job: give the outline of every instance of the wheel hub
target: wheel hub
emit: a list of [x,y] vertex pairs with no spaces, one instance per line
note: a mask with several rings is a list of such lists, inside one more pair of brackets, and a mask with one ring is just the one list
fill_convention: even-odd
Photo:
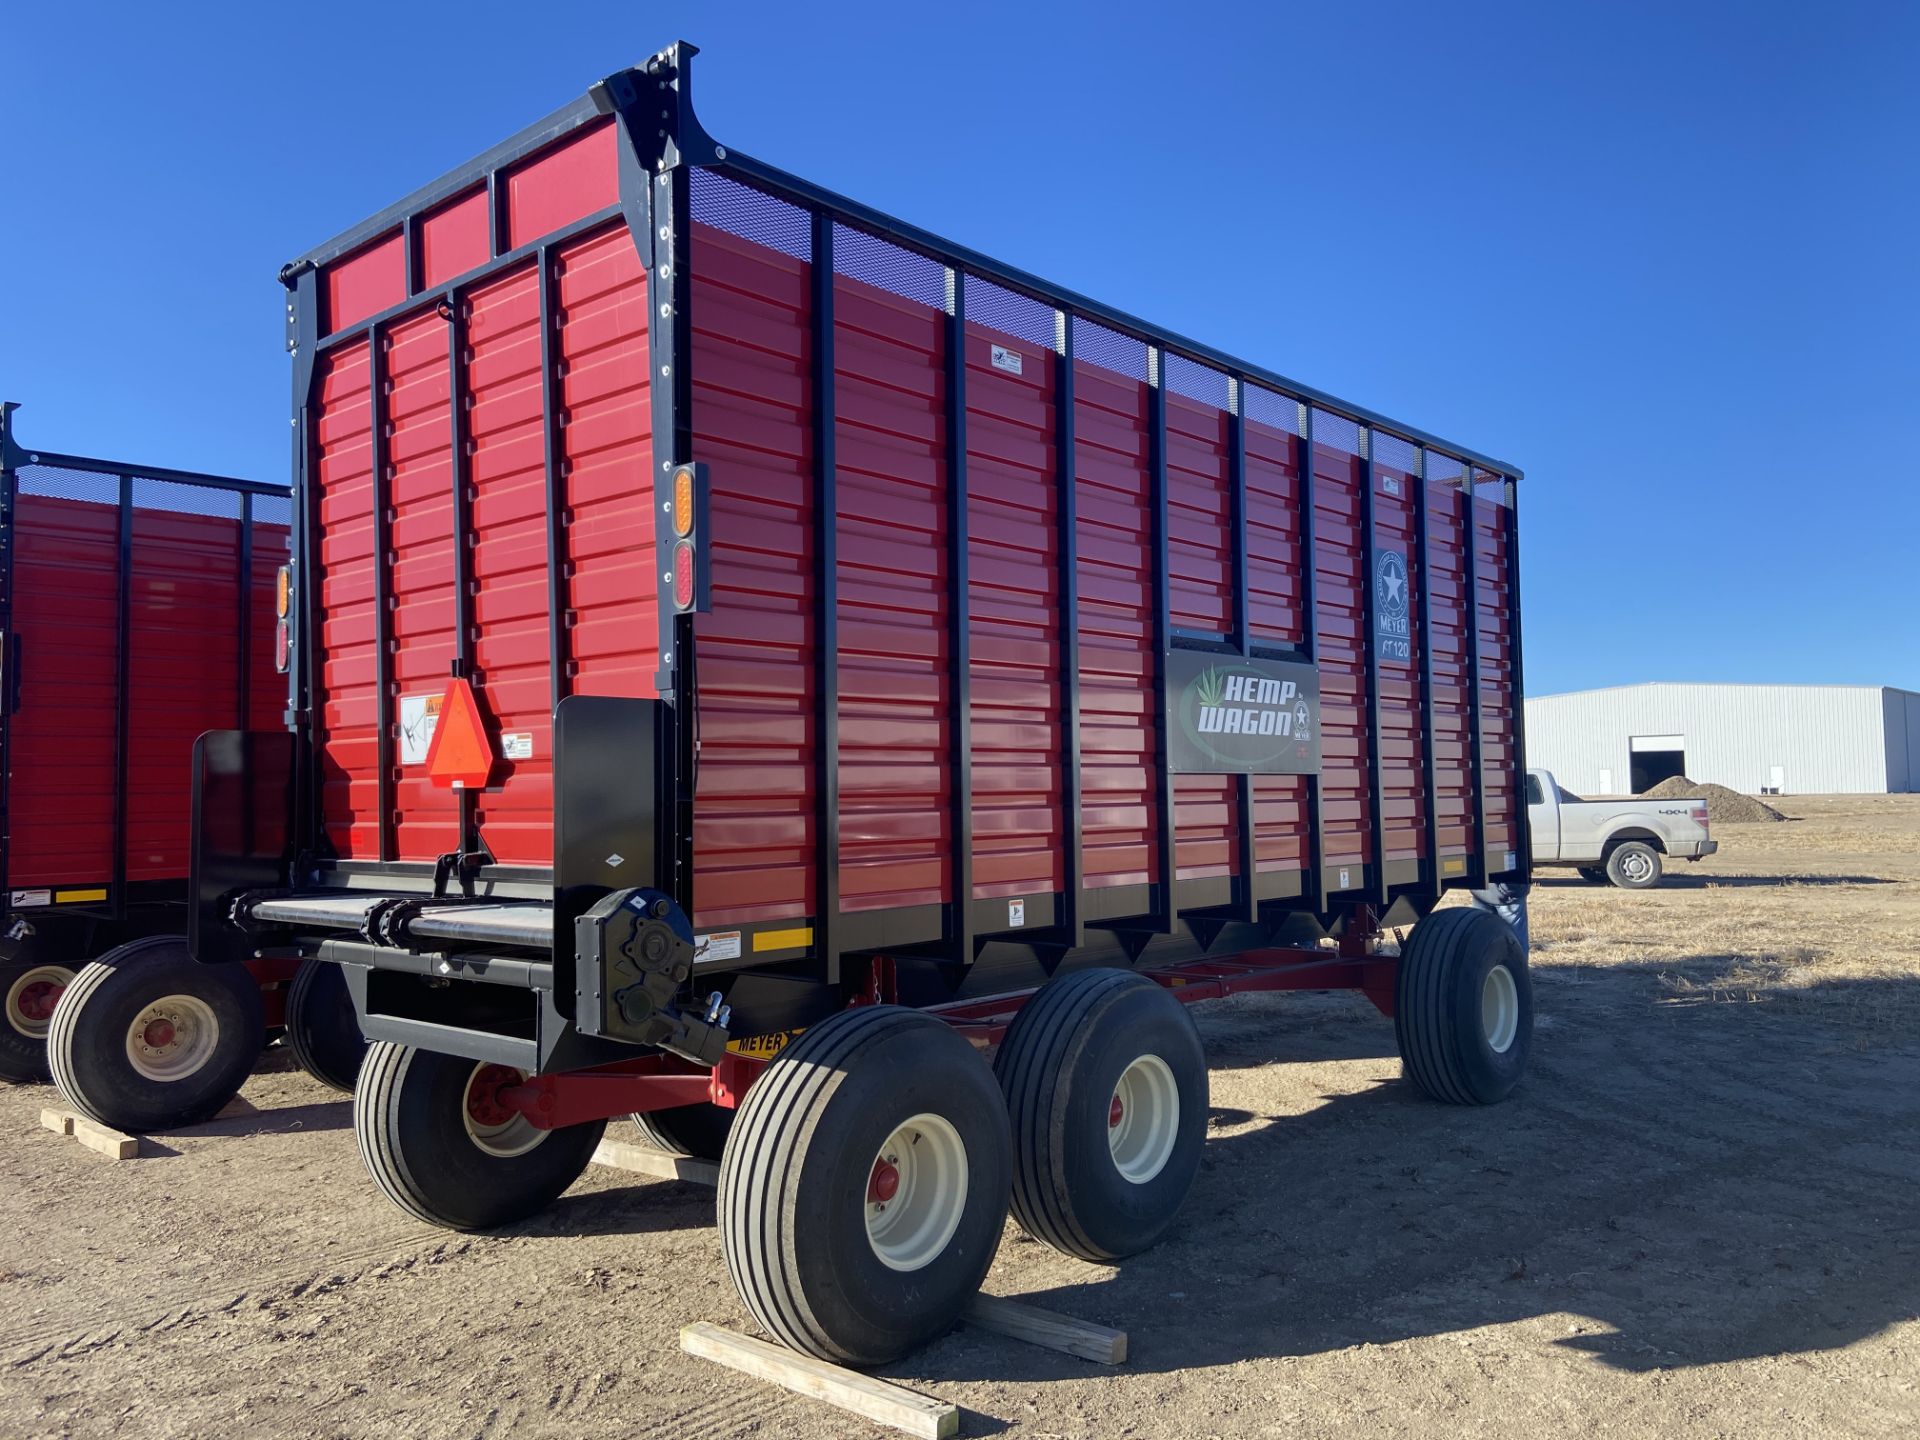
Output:
[[142,1078],[159,1083],[179,1082],[200,1071],[214,1058],[221,1040],[221,1025],[209,1003],[195,995],[178,994],[160,998],[148,1004],[133,1019],[126,1034],[125,1051],[129,1064]]
[[1142,1055],[1127,1066],[1119,1078],[1108,1107],[1108,1142],[1112,1160],[1124,1179],[1144,1186],[1159,1174],[1171,1156],[1179,1133],[1179,1089],[1170,1067],[1157,1055]]
[[1505,965],[1495,965],[1488,973],[1483,983],[1481,1001],[1481,1016],[1482,1032],[1491,1050],[1497,1054],[1505,1054],[1512,1046],[1518,1033],[1520,1009],[1517,985],[1511,972]]
[[898,1125],[877,1152],[863,1199],[868,1240],[876,1256],[892,1270],[907,1272],[922,1269],[940,1256],[958,1228],[965,1209],[969,1170],[965,1145],[955,1127],[946,1118],[929,1112],[916,1115]]
[[15,978],[5,997],[5,1013],[8,1024],[21,1035],[44,1039],[60,996],[73,978],[73,973],[63,967],[48,965],[33,968]]
[[525,1082],[526,1077],[518,1068],[482,1061],[470,1073],[462,1100],[461,1117],[467,1135],[477,1148],[494,1158],[509,1159],[526,1154],[545,1140],[549,1132],[534,1126],[524,1113],[508,1104],[504,1092]]
[[50,1019],[58,999],[65,987],[57,985],[50,981],[38,981],[26,987],[21,993],[18,1004],[21,1015],[28,1020],[43,1023]]

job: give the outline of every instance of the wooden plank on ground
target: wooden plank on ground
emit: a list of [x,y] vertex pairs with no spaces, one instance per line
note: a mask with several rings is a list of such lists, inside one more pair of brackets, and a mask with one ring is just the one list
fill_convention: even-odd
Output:
[[593,1162],[613,1168],[706,1186],[717,1186],[719,1167],[715,1162],[672,1155],[641,1145],[617,1140],[602,1140],[592,1156]]
[[118,1161],[136,1157],[139,1152],[139,1140],[135,1137],[115,1130],[83,1117],[74,1116],[72,1120],[72,1135],[84,1146]]
[[70,1136],[73,1132],[73,1116],[68,1112],[52,1108],[43,1108],[41,1112],[41,1122],[44,1127],[58,1134]]
[[807,1397],[820,1400],[924,1440],[941,1440],[958,1434],[958,1407],[894,1384],[839,1367],[754,1338],[743,1336],[704,1321],[681,1329],[681,1344],[686,1353],[722,1364]]
[[1071,1318],[1016,1300],[981,1294],[975,1296],[964,1315],[965,1321],[980,1328],[1023,1341],[1109,1365],[1123,1364],[1127,1355],[1127,1332]]

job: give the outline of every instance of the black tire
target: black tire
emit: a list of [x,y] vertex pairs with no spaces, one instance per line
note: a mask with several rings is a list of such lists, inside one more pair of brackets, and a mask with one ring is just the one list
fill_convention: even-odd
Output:
[[[1505,1099],[1523,1074],[1530,1049],[1533,1012],[1527,957],[1511,927],[1490,912],[1467,908],[1437,910],[1415,925],[1396,970],[1395,1035],[1407,1077],[1433,1099],[1452,1104],[1489,1104]],[[1488,991],[1499,991],[1505,999],[1495,1001],[1501,1035],[1488,1034]],[[1512,986],[1489,978],[1502,969]]]
[[1609,882],[1619,888],[1641,891],[1658,885],[1663,873],[1660,853],[1650,845],[1641,841],[1625,841],[1609,852],[1605,866],[1605,875]]
[[1585,881],[1591,884],[1605,884],[1608,880],[1607,872],[1604,867],[1592,866],[1577,867],[1577,874]]
[[[1103,1263],[1149,1248],[1171,1226],[1191,1187],[1206,1135],[1210,1080],[1202,1044],[1190,1015],[1162,986],[1139,974],[1106,968],[1071,972],[1048,983],[1019,1013],[1002,1043],[995,1065],[1009,1111],[1014,1149],[1012,1209],[1026,1233],[1069,1255]],[[1122,1074],[1163,1074],[1175,1087],[1168,1106],[1165,1091],[1151,1083],[1141,1086],[1142,1100],[1157,1101],[1158,1114],[1178,1121],[1169,1148],[1141,1130],[1146,1151],[1128,1161],[1124,1129],[1118,1153],[1111,1137]],[[1134,1106],[1144,1120],[1156,1107],[1146,1104]],[[1129,1162],[1141,1178],[1131,1179],[1121,1166]],[[1128,1125],[1128,1107],[1122,1105],[1118,1125]],[[1158,1058],[1159,1072],[1147,1071],[1147,1061]]]
[[[582,1174],[605,1130],[604,1119],[542,1132],[530,1128],[495,1136],[496,1149],[486,1149],[467,1124],[470,1082],[480,1077],[485,1062],[379,1041],[369,1046],[355,1093],[354,1125],[363,1161],[376,1182],[397,1206],[428,1223],[455,1230],[486,1230],[518,1222],[546,1208]],[[505,1153],[530,1141],[520,1154]]]
[[367,1049],[340,966],[309,958],[301,963],[289,988],[285,1008],[285,1039],[297,1063],[309,1076],[340,1092],[352,1092]]
[[720,1159],[737,1113],[735,1109],[708,1102],[636,1114],[630,1117],[645,1144],[669,1154],[713,1161]]
[[47,1040],[53,1005],[62,990],[75,979],[76,968],[60,961],[41,958],[16,958],[0,963],[0,1080],[22,1083],[40,1083],[50,1079]]
[[[897,1359],[949,1330],[978,1289],[1002,1237],[1010,1186],[1010,1139],[1005,1108],[990,1070],[968,1043],[937,1018],[895,1006],[866,1006],[839,1012],[786,1046],[749,1090],[723,1154],[718,1189],[719,1224],[725,1261],[742,1298],[764,1327],[796,1350],[839,1363],[871,1366]],[[875,1200],[882,1150],[916,1120],[910,1154],[926,1157],[891,1171],[900,1187]],[[902,1242],[868,1235],[870,1206],[879,1225],[913,1221]],[[945,1195],[952,1228],[927,1218]],[[895,1268],[881,1257],[883,1244],[912,1268]],[[884,1220],[879,1216],[889,1202],[899,1207]],[[939,1183],[963,1172],[964,1184]]]
[[[62,1096],[76,1111],[112,1128],[134,1133],[177,1128],[208,1120],[233,1098],[251,1071],[264,1044],[263,1001],[257,984],[244,967],[196,963],[181,937],[156,935],[124,944],[83,967],[54,1010],[48,1038],[49,1068]],[[164,1023],[169,1038],[159,1039],[144,1054],[145,1072],[135,1063],[133,1027],[149,1006],[168,1006],[146,1029],[142,1038]]]

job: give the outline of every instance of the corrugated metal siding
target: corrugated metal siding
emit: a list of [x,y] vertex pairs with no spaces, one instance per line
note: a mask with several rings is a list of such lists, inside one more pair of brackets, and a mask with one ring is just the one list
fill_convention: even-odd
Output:
[[1614,793],[1629,786],[1631,737],[1676,734],[1684,736],[1687,771],[1691,779],[1754,794],[1770,782],[1771,767],[1783,767],[1786,793],[1885,793],[1894,777],[1892,762],[1899,752],[1882,696],[1895,693],[1872,687],[1654,683],[1535,698],[1526,703],[1528,763],[1553,771],[1560,783],[1578,793],[1599,793],[1602,769],[1611,771]]

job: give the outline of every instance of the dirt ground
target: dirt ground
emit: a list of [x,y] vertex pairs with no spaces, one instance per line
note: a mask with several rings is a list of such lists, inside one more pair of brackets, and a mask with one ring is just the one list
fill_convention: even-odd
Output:
[[[965,1407],[963,1433],[1025,1437],[1436,1436],[1893,1436],[1920,1431],[1920,797],[1782,802],[1796,823],[1719,828],[1723,851],[1652,893],[1626,894],[1548,875],[1533,907],[1538,1025],[1531,1076],[1506,1105],[1466,1111],[1426,1103],[1399,1081],[1391,1027],[1356,996],[1248,996],[1197,1011],[1213,1059],[1211,1143],[1181,1223],[1166,1244],[1118,1269],[1078,1263],[1009,1232],[986,1288],[1130,1331],[1133,1359],[1115,1371],[963,1328],[891,1373]],[[502,1236],[457,1237],[414,1223],[376,1194],[359,1164],[346,1103],[297,1073],[269,1068],[246,1087],[257,1113],[162,1137],[141,1160],[114,1164],[38,1127],[43,1088],[0,1091],[0,1435],[872,1437],[888,1433],[680,1354],[677,1329],[697,1319],[753,1331],[720,1263],[709,1191],[596,1168],[549,1214]]]

